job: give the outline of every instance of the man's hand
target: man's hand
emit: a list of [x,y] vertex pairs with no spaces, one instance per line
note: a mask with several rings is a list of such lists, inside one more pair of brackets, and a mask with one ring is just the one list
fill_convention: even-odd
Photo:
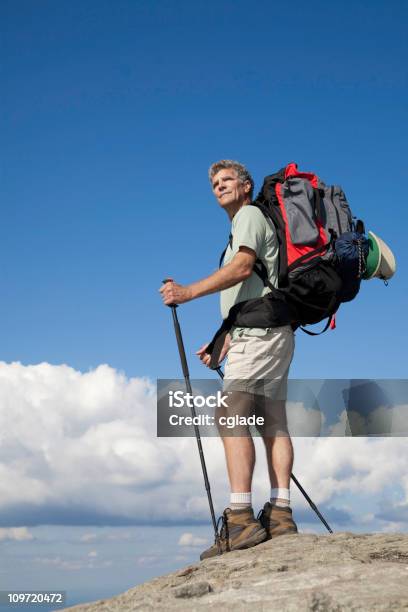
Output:
[[162,296],[163,301],[165,305],[172,305],[184,303],[192,299],[192,292],[189,286],[185,287],[176,283],[172,280],[170,280],[162,285],[159,290]]
[[202,362],[204,366],[210,367],[211,355],[207,354],[206,351],[207,346],[208,348],[209,343],[205,343],[196,353]]
[[[204,366],[210,367],[211,355],[205,352],[209,344],[205,343],[196,353],[202,362]],[[225,340],[221,351],[218,366],[222,362],[226,355],[230,347],[231,337],[229,333],[225,336]]]

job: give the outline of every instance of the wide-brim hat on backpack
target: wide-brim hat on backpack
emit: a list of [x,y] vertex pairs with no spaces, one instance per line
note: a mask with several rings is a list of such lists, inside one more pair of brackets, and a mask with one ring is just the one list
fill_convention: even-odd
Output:
[[377,236],[370,230],[368,234],[369,251],[366,262],[366,270],[363,276],[364,279],[368,280],[375,277],[385,280],[389,279],[394,275],[396,268],[396,263],[395,258],[391,250],[382,239]]

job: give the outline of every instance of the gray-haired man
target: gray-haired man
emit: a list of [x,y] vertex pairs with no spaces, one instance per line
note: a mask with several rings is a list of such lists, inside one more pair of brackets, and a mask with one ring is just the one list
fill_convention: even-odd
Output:
[[[186,287],[173,282],[164,284],[160,289],[165,304],[180,304],[217,291],[221,291],[221,314],[225,320],[231,307],[240,302],[265,295],[269,290],[254,271],[255,262],[259,258],[266,267],[270,283],[277,287],[278,267],[278,243],[272,222],[266,219],[260,210],[251,205],[254,182],[244,165],[231,160],[221,160],[210,167],[209,175],[215,197],[232,222],[232,244],[227,248],[222,267],[210,276]],[[293,447],[283,418],[277,418],[275,428],[261,431],[266,450],[271,488],[270,502],[266,503],[260,515],[260,520],[255,519],[251,499],[252,479],[255,462],[255,448],[251,435],[233,436],[222,436],[231,491],[229,507],[223,513],[224,526],[221,532],[221,543],[224,551],[251,547],[269,538],[298,531],[291,514],[289,489],[293,458]],[[227,354],[224,384],[233,383],[237,398],[256,397],[256,392],[248,386],[248,381],[271,381],[269,406],[283,415],[287,377],[294,350],[294,335],[291,327],[287,325],[277,328],[233,328],[226,338],[220,357],[220,363]],[[211,357],[206,352],[207,344],[196,351],[204,365],[209,366]],[[218,546],[214,545],[200,555],[202,559],[216,555]]]

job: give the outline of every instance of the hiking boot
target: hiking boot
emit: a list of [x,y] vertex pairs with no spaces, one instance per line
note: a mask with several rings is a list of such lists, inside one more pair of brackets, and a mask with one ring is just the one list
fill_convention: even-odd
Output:
[[[221,520],[222,525],[219,538],[222,552],[228,552],[241,549],[249,548],[263,542],[266,538],[266,532],[258,520],[254,516],[253,509],[250,507],[242,509],[234,510],[226,508],[217,523],[217,531]],[[218,547],[216,541],[212,546],[203,552],[200,556],[200,560],[216,556],[218,555]]]
[[266,531],[268,540],[281,535],[292,534],[299,533],[296,524],[293,520],[292,515],[292,511],[290,507],[279,507],[268,502],[266,502],[263,509],[259,513],[257,518]]

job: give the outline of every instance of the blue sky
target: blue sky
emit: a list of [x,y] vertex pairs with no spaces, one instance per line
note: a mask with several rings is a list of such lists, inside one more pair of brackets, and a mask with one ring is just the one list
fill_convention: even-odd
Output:
[[[162,278],[170,274],[183,283],[203,277],[215,268],[229,230],[227,218],[218,208],[207,184],[207,168],[213,160],[225,157],[241,159],[252,171],[259,189],[263,177],[293,159],[303,168],[316,170],[327,182],[341,182],[354,210],[395,249],[400,271],[387,290],[377,280],[366,284],[356,302],[342,309],[338,333],[312,342],[300,337],[294,373],[299,376],[403,376],[401,332],[407,328],[402,313],[406,293],[404,244],[407,213],[404,199],[406,120],[406,81],[405,2],[360,2],[331,6],[324,2],[294,3],[289,15],[280,4],[228,2],[214,4],[174,2],[100,2],[96,3],[8,2],[3,4],[3,170],[3,214],[0,246],[3,265],[3,358],[7,361],[68,363],[82,370],[106,362],[131,374],[168,377],[178,375],[169,314],[162,308],[156,292]],[[219,322],[218,300],[215,295],[183,307],[180,314],[190,353],[208,339]],[[392,360],[376,357],[377,346],[394,346]],[[358,334],[361,351],[350,350]],[[322,352],[333,356],[324,364],[319,357]],[[192,365],[193,375],[201,375],[200,364]]]
[[[0,237],[2,299],[0,305],[2,361],[7,365],[5,377],[31,378],[29,367],[43,362],[52,368],[32,375],[40,387],[51,381],[77,379],[104,364],[129,380],[179,377],[180,369],[169,311],[162,306],[157,290],[163,277],[170,275],[183,284],[204,277],[214,270],[229,232],[227,216],[219,210],[209,188],[206,169],[219,158],[237,158],[249,167],[259,189],[264,176],[294,159],[302,169],[315,171],[327,182],[341,183],[355,213],[390,245],[397,256],[398,273],[386,288],[378,279],[365,283],[357,299],[340,310],[337,330],[315,340],[297,333],[293,378],[404,378],[406,374],[406,234],[407,46],[406,37],[407,5],[404,1],[328,3],[321,1],[283,3],[271,2],[133,1],[39,2],[18,0],[1,3],[1,45],[2,219]],[[213,295],[178,309],[193,378],[209,376],[192,355],[212,335],[219,323],[218,297]],[[10,410],[21,404],[18,390],[11,384],[4,392]],[[27,405],[37,406],[43,396],[31,386]],[[80,506],[76,515],[98,513],[91,503]],[[2,456],[6,472],[19,450]],[[3,540],[27,548],[38,540]],[[378,491],[367,491],[366,504],[381,497]],[[4,520],[9,508],[0,506],[4,529],[14,526]],[[148,576],[140,569],[130,586]],[[23,370],[12,368],[11,362],[21,362]],[[103,417],[89,408],[96,422]],[[68,364],[61,375],[59,364]]]

